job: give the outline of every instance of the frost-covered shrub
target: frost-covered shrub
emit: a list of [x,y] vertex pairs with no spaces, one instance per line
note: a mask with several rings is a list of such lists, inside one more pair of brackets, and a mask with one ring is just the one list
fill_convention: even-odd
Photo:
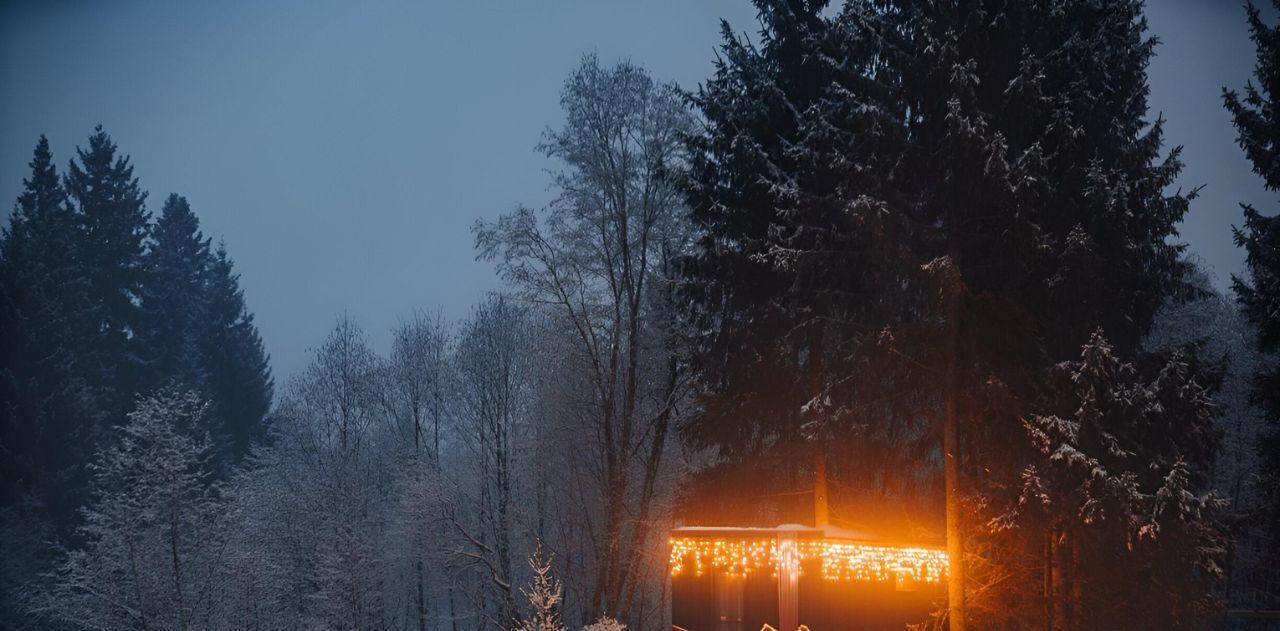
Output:
[[532,615],[512,631],[565,631],[557,609],[562,599],[562,588],[560,582],[551,575],[551,559],[545,556],[539,541],[535,551],[528,561],[534,573],[533,583],[531,589],[522,591],[529,600]]
[[585,627],[583,631],[627,631],[626,625],[611,617],[603,616],[595,622]]

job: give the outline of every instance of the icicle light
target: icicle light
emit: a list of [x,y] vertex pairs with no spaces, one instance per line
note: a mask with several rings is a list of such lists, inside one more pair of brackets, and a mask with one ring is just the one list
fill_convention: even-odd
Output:
[[[945,580],[947,561],[945,552],[939,549],[877,545],[837,540],[803,540],[784,542],[783,561],[795,567],[801,562],[820,559],[822,576],[826,580],[897,582],[909,578],[917,582],[938,583]],[[752,539],[748,538],[717,539],[697,537],[672,537],[671,542],[670,570],[673,577],[689,570],[699,577],[709,571],[717,571],[729,576],[744,576],[767,571],[775,577],[779,561],[779,545],[776,537]]]

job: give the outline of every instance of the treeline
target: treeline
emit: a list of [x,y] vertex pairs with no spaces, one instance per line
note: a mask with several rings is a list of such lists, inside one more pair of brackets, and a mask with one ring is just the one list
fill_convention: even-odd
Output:
[[[674,430],[692,411],[675,292],[678,258],[689,252],[689,228],[679,190],[668,175],[683,164],[682,136],[693,129],[680,93],[629,63],[606,68],[589,56],[567,81],[561,98],[567,123],[546,134],[538,149],[562,165],[553,180],[561,195],[545,209],[522,208],[474,228],[479,255],[493,261],[510,283],[510,292],[487,297],[460,323],[414,314],[395,330],[389,355],[371,350],[358,324],[341,317],[304,372],[284,385],[266,427],[266,439],[234,443],[236,460],[220,457],[220,390],[201,386],[218,365],[184,360],[202,357],[205,296],[222,296],[183,271],[210,256],[183,201],[173,197],[138,257],[149,279],[119,302],[138,318],[125,340],[140,374],[156,376],[96,443],[81,520],[59,550],[40,552],[13,591],[13,609],[34,627],[155,628],[510,629],[527,619],[527,558],[539,542],[554,560],[563,599],[555,614],[577,628],[609,614],[648,629],[665,621],[666,542],[677,474],[687,466]],[[205,267],[218,273],[219,254]],[[162,306],[167,318],[149,317]]]
[[[551,205],[518,209],[474,227],[478,256],[493,263],[509,285],[456,323],[414,313],[399,325],[386,356],[369,347],[358,324],[341,317],[304,372],[285,385],[266,424],[272,381],[225,252],[211,251],[184,199],[171,197],[152,227],[131,169],[100,130],[60,179],[43,140],[3,244],[5,448],[27,460],[5,459],[6,545],[31,552],[7,566],[6,608],[34,628],[562,629],[613,616],[637,630],[667,626],[666,533],[677,521],[770,526],[793,518],[775,499],[807,489],[820,462],[830,480],[833,524],[910,536],[946,534],[951,554],[949,596],[926,628],[1028,629],[1205,628],[1221,622],[1223,610],[1280,607],[1280,501],[1280,222],[1251,208],[1236,235],[1248,263],[1231,296],[1221,295],[1178,239],[1177,226],[1195,204],[1195,188],[1179,188],[1180,149],[1165,150],[1162,122],[1149,114],[1146,68],[1154,52],[1139,0],[941,3],[851,0],[832,12],[820,1],[757,0],[762,31],[750,41],[726,28],[715,74],[689,95],[635,67],[586,57],[563,86],[564,126],[547,132],[537,150],[557,162]],[[1278,189],[1280,31],[1250,9],[1258,82],[1223,94],[1246,153],[1271,192]]]
[[112,140],[99,126],[60,175],[46,137],[39,138],[21,194],[0,239],[0,483],[0,506],[3,510],[4,610],[9,611],[15,582],[28,579],[53,541],[74,545],[84,542],[80,510],[89,500],[93,465],[98,453],[118,447],[120,429],[140,397],[168,385],[198,391],[210,406],[200,428],[213,441],[208,464],[224,478],[243,460],[251,445],[265,437],[273,386],[266,355],[226,249],[203,236],[186,198],[170,194],[153,223],[145,205],[146,199],[127,156],[120,156]]

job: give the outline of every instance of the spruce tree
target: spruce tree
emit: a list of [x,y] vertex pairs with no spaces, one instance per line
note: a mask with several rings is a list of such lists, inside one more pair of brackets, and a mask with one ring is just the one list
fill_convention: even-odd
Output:
[[199,342],[206,387],[212,402],[212,412],[223,444],[218,447],[224,455],[224,464],[235,463],[245,456],[252,445],[267,438],[266,418],[272,402],[273,384],[267,355],[251,314],[246,308],[239,280],[224,245],[219,244],[210,261],[206,274],[204,313],[206,324]]
[[144,326],[139,334],[149,377],[144,383],[151,387],[170,380],[188,388],[202,389],[206,381],[201,354],[201,335],[208,320],[206,313],[206,290],[208,273],[213,261],[209,239],[201,234],[198,220],[184,197],[172,193],[166,200],[152,233],[154,240],[146,255],[146,275],[141,298]]
[[80,258],[79,220],[68,206],[45,136],[39,137],[30,166],[31,171],[0,241],[0,352],[0,488],[0,502],[7,507],[27,497],[42,505],[63,534],[67,534],[88,480],[84,465],[92,453],[91,441],[101,393],[85,377],[84,364],[95,329],[87,314],[92,312],[84,269]]
[[[1269,192],[1280,192],[1280,101],[1280,24],[1268,27],[1256,6],[1248,5],[1248,19],[1252,39],[1258,51],[1254,73],[1257,84],[1249,81],[1242,94],[1224,88],[1223,99],[1238,132],[1237,140]],[[1280,355],[1280,215],[1266,215],[1250,205],[1243,205],[1244,226],[1233,230],[1237,246],[1245,248],[1248,277],[1233,277],[1233,285],[1244,314],[1258,330],[1257,346],[1262,352],[1274,357]],[[1269,525],[1276,542],[1280,545],[1280,360],[1263,369],[1257,377],[1255,391],[1258,402],[1271,420],[1272,429],[1260,446],[1264,470],[1264,491],[1270,500]],[[1280,1],[1273,0],[1273,5],[1280,10]]]
[[211,240],[201,233],[199,220],[184,197],[170,194],[152,231],[153,240],[145,258],[146,268],[140,303],[143,327],[137,337],[140,357],[146,362],[144,379],[138,384],[141,392],[173,383],[199,391],[210,403],[210,411],[206,418],[215,441],[216,464],[224,473],[245,455],[252,443],[265,439],[265,418],[271,402],[272,386],[266,354],[251,315],[247,311],[232,263],[223,245],[211,250]]
[[[691,141],[694,168],[687,187],[702,246],[687,268],[709,414],[690,433],[734,455],[808,435],[824,440],[847,437],[842,450],[908,443],[945,446],[933,456],[946,462],[948,540],[954,546],[967,535],[984,539],[985,514],[964,509],[960,499],[986,507],[1006,493],[1033,454],[1021,421],[1057,394],[1047,376],[1058,363],[1074,358],[1099,325],[1125,357],[1134,354],[1162,300],[1187,292],[1176,229],[1194,194],[1166,194],[1181,168],[1177,150],[1163,151],[1161,121],[1147,119],[1146,67],[1153,50],[1138,1],[1062,0],[1041,3],[849,1],[833,17],[824,15],[825,2],[758,1],[763,28],[758,47],[727,32],[717,73],[694,97],[707,122],[707,132]],[[1053,563],[1042,534],[1025,528],[1004,544],[1047,556],[1025,576],[982,591],[972,617],[994,626],[1042,597],[1027,591]],[[990,560],[971,557],[972,547],[952,547],[950,628],[965,626],[963,570]],[[1203,467],[1213,448],[1188,441],[1184,460]],[[1151,453],[1151,466],[1169,475],[1177,462]],[[859,459],[841,451],[835,469],[850,469]],[[1080,576],[1074,586],[1106,584],[1100,576]],[[1198,419],[1184,414],[1170,424],[1192,427]]]
[[91,354],[84,358],[90,365],[90,382],[101,388],[108,399],[103,411],[112,422],[122,422],[133,401],[133,395],[142,376],[143,364],[136,338],[144,327],[138,303],[145,276],[144,247],[149,228],[149,217],[144,205],[147,194],[140,189],[128,157],[117,155],[117,146],[99,125],[90,137],[87,149],[77,148],[77,160],[71,160],[64,184],[80,225],[78,251],[85,271],[92,315],[96,325]]
[[[1051,371],[1054,397],[1024,422],[1035,451],[1016,482],[1017,498],[993,523],[997,530],[1010,527],[1047,532],[1054,555],[1045,578],[1050,597],[1045,614],[1051,629],[1103,628],[1138,612],[1146,626],[1160,629],[1205,628],[1218,606],[1212,594],[1227,553],[1226,500],[1207,490],[1219,434],[1213,422],[1217,411],[1211,395],[1217,384],[1215,375],[1184,349],[1144,356],[1138,363],[1120,358],[1099,329],[1082,348],[1079,359],[1063,363]],[[1104,588],[1084,589],[1074,584],[1082,579]]]

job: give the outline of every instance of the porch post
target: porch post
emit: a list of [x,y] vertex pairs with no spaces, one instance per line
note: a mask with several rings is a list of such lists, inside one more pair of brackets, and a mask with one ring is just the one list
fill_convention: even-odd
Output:
[[800,571],[800,561],[796,533],[792,532],[779,532],[777,536],[777,568],[779,631],[796,631],[799,624],[798,615],[798,582]]

